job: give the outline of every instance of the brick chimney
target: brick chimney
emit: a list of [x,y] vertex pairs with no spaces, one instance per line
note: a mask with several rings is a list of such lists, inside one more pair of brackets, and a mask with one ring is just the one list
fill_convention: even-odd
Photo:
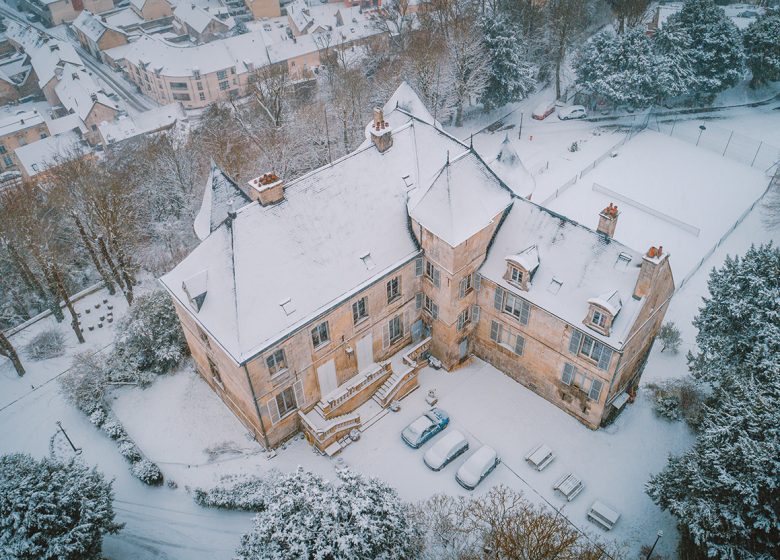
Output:
[[248,192],[251,199],[259,202],[262,206],[266,206],[277,203],[284,200],[284,182],[273,172],[269,172],[247,182],[249,187]]
[[389,149],[393,144],[392,132],[389,124],[384,119],[383,110],[377,106],[374,110],[374,116],[373,121],[370,126],[370,137],[380,153],[383,153]]
[[659,265],[669,256],[663,250],[662,246],[657,247],[651,246],[647,253],[643,257],[639,275],[635,287],[633,295],[633,299],[640,299],[649,293],[656,278]]
[[597,231],[610,238],[614,237],[616,227],[619,214],[618,207],[612,203],[608,203],[610,204],[599,213],[599,221]]

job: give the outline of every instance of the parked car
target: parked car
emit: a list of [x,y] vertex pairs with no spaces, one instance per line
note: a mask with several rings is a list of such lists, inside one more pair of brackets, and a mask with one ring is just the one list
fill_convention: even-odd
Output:
[[469,447],[468,441],[460,431],[454,430],[439,439],[425,454],[423,458],[425,464],[431,469],[435,471],[439,471],[456,458],[465,452]]
[[555,111],[556,103],[553,99],[553,101],[547,101],[540,104],[535,108],[532,114],[532,118],[538,120],[543,120]]
[[29,13],[25,16],[28,21],[35,23],[37,23],[41,21],[41,19],[39,15],[34,13]]
[[443,410],[436,408],[432,408],[407,426],[402,432],[401,437],[412,448],[417,449],[445,428],[449,422],[449,416]]
[[475,489],[483,479],[487,477],[496,467],[501,462],[495,450],[487,445],[483,445],[462,464],[456,474],[456,481],[463,487],[469,490]]
[[558,119],[563,120],[581,119],[587,117],[587,112],[584,106],[578,105],[575,105],[563,108],[558,110]]

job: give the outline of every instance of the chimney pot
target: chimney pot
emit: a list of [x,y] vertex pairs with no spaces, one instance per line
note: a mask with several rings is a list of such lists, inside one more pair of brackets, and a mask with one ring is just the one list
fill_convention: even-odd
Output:
[[617,206],[610,202],[609,205],[602,210],[599,215],[599,223],[598,221],[597,231],[610,238],[614,237],[615,229],[616,229],[619,212]]
[[657,256],[662,256],[663,252],[663,247],[661,246],[659,246],[657,252]]

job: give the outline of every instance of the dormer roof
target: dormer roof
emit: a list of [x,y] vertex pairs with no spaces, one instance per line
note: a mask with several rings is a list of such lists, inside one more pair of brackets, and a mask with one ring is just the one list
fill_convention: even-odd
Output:
[[588,299],[588,304],[596,305],[606,310],[614,317],[616,317],[622,308],[623,304],[618,291],[614,289],[613,291],[605,293],[597,297]]
[[534,272],[539,265],[540,262],[538,248],[536,245],[532,245],[519,253],[506,256],[506,260],[517,264],[530,274]]

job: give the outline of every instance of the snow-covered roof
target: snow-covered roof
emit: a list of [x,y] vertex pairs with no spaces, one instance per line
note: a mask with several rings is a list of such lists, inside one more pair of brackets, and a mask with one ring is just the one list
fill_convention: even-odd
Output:
[[51,135],[55,135],[72,130],[77,129],[81,130],[83,133],[87,132],[87,127],[77,114],[71,113],[55,119],[47,120],[47,124]]
[[194,221],[194,228],[197,237],[202,241],[223,224],[227,217],[232,203],[232,209],[237,210],[252,201],[238,186],[235,182],[231,179],[212,161],[210,171],[204,191],[201,207]]
[[44,118],[36,109],[29,111],[20,111],[15,114],[0,118],[0,138],[44,123]]
[[29,56],[31,65],[35,71],[40,87],[44,86],[55,77],[56,70],[67,64],[79,66],[83,64],[81,59],[69,42],[52,38],[32,27],[23,25],[18,22],[6,19],[8,37],[15,43],[22,47]]
[[97,42],[106,31],[107,27],[102,21],[87,10],[83,10],[72,23],[73,27],[81,32],[92,41]]
[[63,69],[60,79],[55,87],[55,91],[61,103],[69,112],[77,114],[82,120],[86,120],[95,104],[101,104],[116,111],[120,108],[94,80],[91,73],[85,68],[66,65]]
[[407,82],[403,81],[390,98],[384,105],[384,114],[389,115],[395,108],[399,108],[409,113],[415,115],[419,120],[435,126],[441,128],[440,122],[436,121],[419,96]]
[[293,23],[301,33],[305,33],[308,29],[308,27],[314,23],[314,19],[308,6],[304,0],[295,0],[286,6],[287,14]]
[[[402,112],[403,121],[393,132],[393,147],[382,154],[369,142],[354,152],[287,184],[284,201],[264,208],[255,202],[238,209],[235,219],[220,223],[187,258],[160,280],[175,297],[189,308],[189,301],[181,286],[183,281],[204,270],[208,271],[209,289],[201,308],[193,317],[239,362],[246,361],[327,310],[419,254],[419,248],[408,228],[408,205],[419,199],[418,186],[431,184],[441,170],[447,152],[463,151],[465,146],[447,134]],[[362,258],[369,252],[373,266],[367,266]],[[205,220],[202,216],[199,229],[202,235]],[[464,158],[466,168],[472,165]]]
[[473,150],[466,150],[452,158],[448,153],[447,159],[434,180],[410,212],[412,218],[453,247],[459,245],[490,224],[511,203],[511,195],[507,190]]
[[98,125],[101,136],[106,143],[120,142],[140,135],[159,131],[172,127],[181,119],[185,119],[186,115],[179,102],[154,108],[131,116],[123,116],[111,122],[104,122]]
[[623,303],[619,293],[616,289],[596,297],[588,299],[588,303],[602,307],[611,313],[613,317],[617,315],[622,308]]
[[173,14],[176,19],[192,28],[195,32],[200,33],[206,30],[210,23],[215,20],[227,28],[231,28],[235,25],[233,19],[223,20],[219,19],[215,14],[210,12],[207,8],[203,8],[191,2],[182,1],[174,9]]
[[[496,236],[480,271],[482,275],[509,291],[557,316],[580,329],[589,307],[589,300],[593,295],[605,292],[623,294],[623,310],[615,319],[609,337],[593,332],[587,333],[617,349],[621,348],[644,301],[631,298],[643,259],[641,254],[613,240],[522,198],[515,198],[513,205]],[[520,291],[504,279],[507,264],[506,257],[535,244],[540,263],[527,291]]]
[[491,167],[507,186],[518,196],[527,196],[535,190],[535,179],[525,166],[507,134],[501,144],[501,148],[493,161],[489,162]]
[[70,151],[84,145],[77,130],[72,130],[40,140],[36,142],[17,148],[15,154],[20,164],[30,177],[44,171],[55,163],[58,156],[65,156]]
[[506,260],[511,261],[519,265],[529,273],[533,273],[539,265],[540,262],[538,248],[535,244],[519,253],[507,256]]
[[27,79],[32,69],[30,65],[26,63],[26,57],[20,54],[4,61],[0,67],[0,79],[15,86],[22,85]]

